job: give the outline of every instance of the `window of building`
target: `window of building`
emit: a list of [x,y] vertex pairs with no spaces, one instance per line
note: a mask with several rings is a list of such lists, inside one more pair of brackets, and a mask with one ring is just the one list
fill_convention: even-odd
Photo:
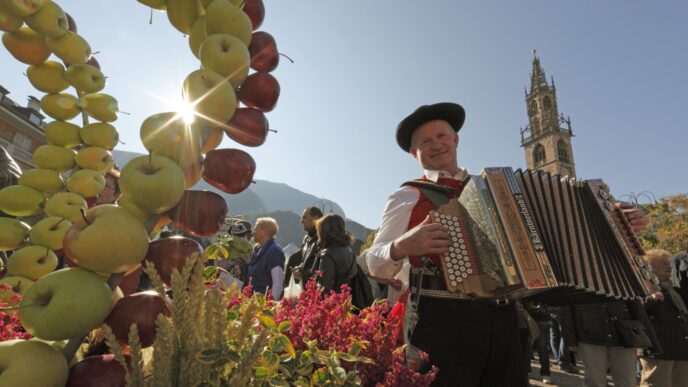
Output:
[[537,104],[536,100],[533,100],[530,105],[532,113],[534,114],[538,112],[537,105]]
[[536,165],[538,165],[544,162],[546,158],[545,150],[543,146],[539,144],[535,147],[533,156],[535,164]]
[[549,96],[545,96],[543,101],[544,109],[547,111],[551,109],[551,100]]
[[569,162],[568,151],[568,149],[567,145],[563,140],[559,140],[557,146],[557,151],[559,160],[565,162]]
[[13,143],[17,146],[28,151],[31,151],[31,147],[32,143],[31,139],[27,136],[21,133],[15,133],[15,135],[13,139]]
[[30,121],[36,125],[40,126],[41,120],[41,118],[34,114],[30,114],[29,119]]

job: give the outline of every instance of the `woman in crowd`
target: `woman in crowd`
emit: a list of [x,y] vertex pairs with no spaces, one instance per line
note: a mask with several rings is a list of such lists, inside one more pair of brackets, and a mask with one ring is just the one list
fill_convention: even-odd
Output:
[[336,214],[329,214],[317,221],[316,228],[320,250],[318,270],[322,273],[317,282],[323,289],[323,294],[327,294],[332,290],[339,293],[341,285],[346,284],[353,277],[356,271],[355,259],[349,246],[351,245],[352,239],[345,229],[345,223],[342,217]]

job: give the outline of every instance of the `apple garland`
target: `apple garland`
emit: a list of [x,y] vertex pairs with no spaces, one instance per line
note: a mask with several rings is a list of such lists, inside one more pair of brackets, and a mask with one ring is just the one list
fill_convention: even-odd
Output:
[[[37,354],[47,352],[55,366],[54,385],[63,385],[67,379],[67,365],[84,336],[107,320],[117,324],[111,313],[116,298],[114,290],[124,274],[137,270],[144,258],[157,268],[183,265],[183,258],[175,265],[164,265],[149,249],[149,232],[170,222],[196,236],[210,236],[224,223],[228,208],[223,198],[213,192],[188,190],[202,178],[224,192],[235,194],[245,190],[252,181],[256,165],[250,154],[238,149],[217,149],[224,134],[241,145],[253,147],[263,144],[270,128],[264,113],[273,110],[280,93],[279,83],[270,73],[280,61],[274,38],[266,32],[258,31],[264,17],[263,0],[137,0],[153,9],[165,10],[171,25],[188,36],[192,53],[201,61],[201,68],[188,75],[181,88],[184,99],[193,106],[196,120],[189,125],[178,112],[157,113],[143,120],[139,134],[150,155],[132,159],[121,171],[120,182],[122,197],[117,205],[87,205],[105,189],[105,174],[114,167],[111,151],[120,139],[114,123],[119,112],[117,99],[102,92],[107,81],[86,40],[77,33],[75,21],[52,0],[0,0],[0,28],[4,45],[14,58],[29,65],[26,74],[33,87],[45,94],[39,103],[44,113],[54,119],[45,128],[47,144],[37,148],[32,156],[37,169],[25,171],[17,184],[0,190],[0,210],[16,217],[44,217],[31,227],[18,219],[0,218],[0,251],[15,251],[8,259],[8,276],[0,280],[24,296],[19,308],[23,326],[31,335],[44,340],[71,340],[63,352],[65,361],[56,361],[47,345],[30,350]],[[61,253],[74,267],[54,271]],[[28,374],[21,385],[36,385]],[[71,122],[81,114],[82,126]],[[75,93],[65,92],[71,86]],[[190,252],[199,248],[192,244]]]

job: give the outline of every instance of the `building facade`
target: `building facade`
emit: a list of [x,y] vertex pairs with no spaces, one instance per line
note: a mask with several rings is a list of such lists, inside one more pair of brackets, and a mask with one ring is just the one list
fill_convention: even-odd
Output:
[[9,92],[4,87],[0,86],[0,145],[8,151],[8,152],[23,170],[35,168],[32,158],[33,151],[38,147],[46,143],[44,128],[44,117],[40,112],[40,103],[35,97],[29,97],[27,106],[25,107],[19,105],[14,101],[8,97]]
[[533,49],[533,57],[530,90],[526,89],[525,96],[529,124],[525,128],[521,128],[521,146],[525,149],[526,164],[527,168],[533,170],[540,170],[564,176],[576,177],[576,173],[571,142],[573,135],[570,118],[559,113],[555,85],[552,77],[550,84],[547,80],[539,59]]

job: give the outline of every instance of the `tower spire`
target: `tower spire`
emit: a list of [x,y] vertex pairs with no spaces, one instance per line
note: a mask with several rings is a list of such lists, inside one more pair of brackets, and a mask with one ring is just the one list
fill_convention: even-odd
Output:
[[531,83],[531,87],[530,92],[532,93],[537,91],[543,88],[547,88],[548,86],[545,73],[543,69],[540,64],[540,62],[536,49],[532,49],[533,58],[532,62]]

